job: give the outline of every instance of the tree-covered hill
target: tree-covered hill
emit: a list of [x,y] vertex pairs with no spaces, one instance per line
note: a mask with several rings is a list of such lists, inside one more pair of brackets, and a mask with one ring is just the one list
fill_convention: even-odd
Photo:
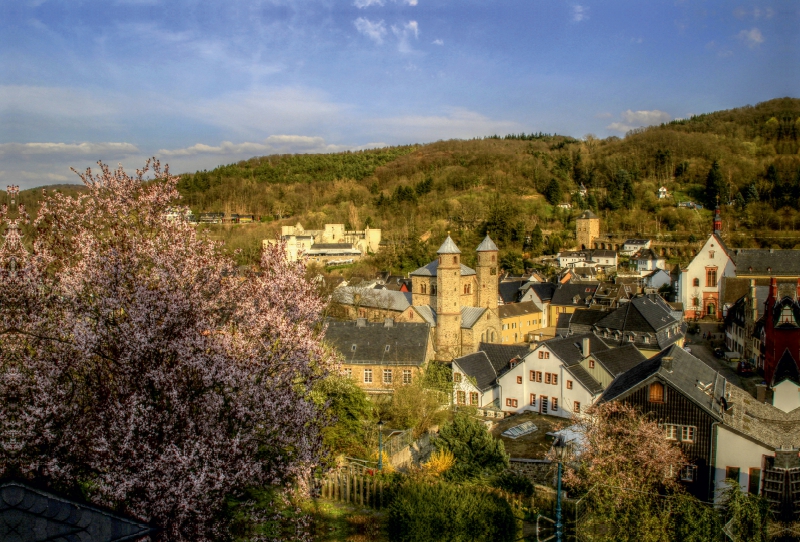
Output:
[[[704,236],[710,226],[710,209],[719,199],[729,238],[733,245],[800,246],[800,123],[800,99],[781,98],[755,105],[704,114],[630,132],[623,138],[586,136],[580,140],[560,135],[526,134],[448,141],[335,154],[265,156],[181,176],[179,187],[186,203],[196,212],[208,211],[255,214],[263,218],[261,224],[215,227],[211,233],[244,250],[243,261],[257,257],[260,239],[275,235],[280,225],[300,222],[309,229],[333,222],[355,228],[380,227],[387,246],[375,263],[380,267],[406,271],[426,262],[447,230],[465,247],[476,245],[487,230],[497,240],[510,266],[521,266],[522,257],[554,252],[573,243],[574,218],[582,209],[591,208],[603,218],[603,232],[658,237],[679,242]],[[701,210],[676,206],[688,200],[706,206]],[[671,197],[658,199],[658,188],[666,187]],[[557,208],[558,203],[571,203],[572,210]],[[581,184],[589,191],[586,197],[579,196]]]

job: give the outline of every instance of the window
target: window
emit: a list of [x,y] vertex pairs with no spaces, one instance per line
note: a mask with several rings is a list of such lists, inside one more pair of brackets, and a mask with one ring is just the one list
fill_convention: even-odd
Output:
[[558,399],[554,397],[552,398],[551,399],[551,410],[558,410]]
[[694,426],[681,426],[681,442],[694,442],[696,429]]
[[545,384],[551,384],[551,377],[552,377],[551,373],[545,373]]
[[684,465],[680,471],[680,481],[691,482],[695,481],[696,477],[696,473],[697,467],[694,465]]
[[471,284],[465,284],[464,287],[464,294],[470,294],[471,292]]
[[390,350],[390,345],[385,345],[385,349],[384,352],[389,352]]
[[530,372],[529,370],[529,380],[531,381],[535,381],[535,371],[531,370]]
[[717,268],[710,268],[706,270],[706,287],[717,287]]
[[453,262],[454,264],[458,264],[458,256],[454,256],[453,258]]
[[709,259],[713,259],[714,257],[715,252],[712,250],[710,251],[709,252]]
[[478,405],[479,398],[477,392],[470,392],[470,404],[473,405]]
[[672,424],[664,424],[665,435],[666,440],[677,440],[677,426]]
[[655,382],[650,385],[649,390],[649,402],[656,403],[664,403],[664,385],[658,382]]
[[536,407],[536,394],[531,393],[530,396],[530,406]]
[[[595,360],[591,359],[588,361],[588,365],[590,369],[594,369],[595,367]],[[607,336],[607,331],[606,334]]]
[[383,382],[388,384],[392,383],[393,379],[393,374],[392,369],[384,369],[383,372]]
[[558,381],[558,376],[557,374],[553,374],[552,377],[552,383],[553,385],[557,385]]
[[700,285],[700,283],[699,278],[694,278],[693,281],[693,286],[695,287],[699,287]]
[[567,380],[566,383],[566,388],[571,390],[572,388],[573,390],[573,381],[569,380]]
[[516,378],[517,384],[522,384],[522,376],[517,376]]
[[372,369],[365,369],[364,372],[364,383],[372,383]]
[[455,372],[453,375],[453,381],[457,383],[461,382],[461,377],[462,377],[461,373]]
[[576,413],[580,413],[581,409],[581,403],[576,401],[573,404],[575,414]]
[[355,352],[357,347],[357,345],[356,344],[352,344],[351,349],[352,352]]
[[344,369],[344,371],[345,377],[350,378],[352,378],[352,368],[348,368],[350,367]]
[[518,400],[516,399],[507,398],[506,401],[506,406],[513,407],[517,407],[518,405]]
[[760,493],[760,487],[761,469],[757,468],[749,468],[748,492],[757,495]]
[[539,383],[543,382],[542,381],[542,372],[538,371],[537,370],[536,377],[537,377],[536,381]]
[[542,414],[546,414],[548,410],[548,398],[544,396],[542,396],[540,400],[540,410]]
[[421,286],[421,293],[423,294],[427,294],[427,285],[424,283],[422,283]]
[[735,480],[738,484],[739,480],[740,468],[738,467],[726,467],[726,479],[730,479]]
[[411,370],[403,370],[403,384],[410,384],[412,380],[412,374]]
[[459,391],[461,390],[457,391],[457,404],[461,405],[465,404],[466,396],[466,392],[464,391]]

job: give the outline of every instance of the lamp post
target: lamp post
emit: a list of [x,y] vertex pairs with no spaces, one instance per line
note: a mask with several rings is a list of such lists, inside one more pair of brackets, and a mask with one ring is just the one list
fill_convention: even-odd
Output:
[[557,490],[556,513],[556,522],[555,526],[556,530],[555,536],[557,542],[562,542],[562,536],[563,527],[562,518],[561,493],[562,467],[562,463],[565,457],[567,448],[563,438],[559,438],[555,444],[554,442],[554,448],[557,459]]
[[382,454],[383,450],[382,443],[382,428],[384,424],[381,419],[377,424],[379,432],[379,444],[378,467],[378,471],[382,471],[383,462],[382,459]]

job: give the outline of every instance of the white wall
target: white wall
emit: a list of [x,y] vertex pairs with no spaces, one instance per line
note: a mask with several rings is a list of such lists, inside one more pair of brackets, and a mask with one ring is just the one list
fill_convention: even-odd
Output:
[[457,391],[464,391],[466,400],[465,404],[470,406],[469,400],[471,392],[478,392],[478,405],[470,405],[484,407],[491,404],[497,396],[497,389],[495,388],[482,392],[471,382],[469,377],[464,372],[454,361],[452,367],[453,373],[461,373],[461,381],[457,383],[454,381],[453,404],[458,404],[457,395]]
[[[718,489],[724,487],[725,476],[727,467],[739,467],[739,482],[743,491],[748,492],[749,476],[749,468],[762,469],[762,460],[764,455],[774,456],[774,450],[765,446],[756,443],[730,430],[721,424],[718,428],[715,449],[715,471],[714,475],[715,489],[715,499],[719,499]],[[763,482],[763,470],[760,475]]]

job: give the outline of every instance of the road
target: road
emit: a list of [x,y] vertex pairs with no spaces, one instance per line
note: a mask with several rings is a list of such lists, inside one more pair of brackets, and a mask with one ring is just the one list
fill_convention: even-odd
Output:
[[[692,335],[687,335],[687,346],[691,349],[690,353],[710,367],[716,370],[732,384],[746,390],[755,396],[755,385],[761,382],[763,378],[759,376],[747,377],[740,377],[735,371],[735,365],[715,357],[713,351],[715,347],[720,346],[724,349],[724,332],[719,331],[719,324],[706,324],[700,323],[700,333]],[[705,332],[707,339],[702,339]]]

